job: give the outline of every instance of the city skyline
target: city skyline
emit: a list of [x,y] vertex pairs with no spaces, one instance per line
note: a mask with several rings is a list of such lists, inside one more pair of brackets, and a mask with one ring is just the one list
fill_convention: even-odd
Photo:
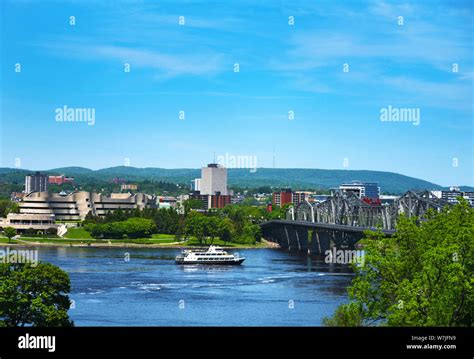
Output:
[[[51,183],[61,184],[66,183],[75,183],[75,178],[102,179],[115,183],[136,183],[149,180],[162,181],[167,183],[180,184],[191,182],[190,186],[191,190],[200,190],[202,177],[202,170],[209,166],[216,165],[226,170],[231,170],[230,177],[233,186],[244,188],[255,188],[265,186],[280,188],[296,188],[296,190],[323,189],[330,189],[341,183],[375,182],[381,185],[386,193],[403,193],[410,190],[420,191],[425,190],[434,190],[459,188],[470,192],[474,187],[458,183],[445,186],[419,178],[407,176],[399,173],[391,172],[360,170],[348,170],[281,168],[235,168],[223,167],[217,164],[209,164],[200,168],[177,168],[173,169],[152,167],[140,168],[129,166],[121,166],[98,169],[97,170],[81,167],[66,167],[46,169],[0,168],[4,175],[14,175],[21,171],[26,177],[37,174],[49,177]],[[294,175],[290,172],[296,171]]]
[[[166,2],[156,5],[139,1],[121,1],[113,6],[99,2],[70,2],[58,8],[54,2],[2,2],[1,109],[1,167],[14,167],[19,158],[22,169],[46,169],[75,166],[97,169],[128,164],[133,167],[198,168],[213,161],[213,156],[250,156],[257,159],[257,167],[368,170],[393,172],[443,185],[474,185],[473,122],[472,4],[467,1],[449,4],[445,1],[401,3],[366,1],[333,4],[327,0],[314,5],[303,2],[215,4]],[[68,108],[85,109],[83,121],[78,121],[76,112],[67,120]],[[409,116],[402,122],[393,120],[394,109]],[[86,121],[88,114],[94,121]],[[21,15],[23,22],[15,21]]]

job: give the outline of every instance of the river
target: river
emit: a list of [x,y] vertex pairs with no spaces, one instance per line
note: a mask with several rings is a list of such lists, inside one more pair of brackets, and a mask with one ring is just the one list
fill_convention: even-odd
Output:
[[322,318],[332,314],[336,307],[347,300],[347,288],[353,276],[346,266],[325,264],[323,260],[274,249],[260,249],[238,250],[239,254],[247,258],[241,266],[181,266],[174,263],[173,259],[180,251],[176,249],[96,248],[40,247],[39,259],[57,265],[69,273],[72,287],[70,297],[74,302],[69,314],[77,326],[305,326],[322,325]]

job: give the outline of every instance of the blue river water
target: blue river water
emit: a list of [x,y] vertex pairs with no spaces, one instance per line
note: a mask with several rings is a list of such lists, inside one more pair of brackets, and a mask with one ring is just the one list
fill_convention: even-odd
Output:
[[353,276],[346,266],[328,265],[322,260],[274,249],[260,249],[238,250],[239,255],[247,258],[241,266],[206,266],[194,265],[188,266],[176,265],[173,260],[180,251],[176,249],[84,248],[60,248],[40,247],[39,259],[57,265],[70,274],[72,289],[69,297],[74,301],[69,313],[76,326],[307,326],[322,325],[322,317],[331,315],[339,304],[347,301],[347,288]]

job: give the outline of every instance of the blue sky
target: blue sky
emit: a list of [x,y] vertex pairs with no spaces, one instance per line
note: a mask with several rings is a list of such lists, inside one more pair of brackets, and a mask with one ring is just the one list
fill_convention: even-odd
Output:
[[[15,159],[20,158],[22,168],[46,169],[67,166],[82,166],[95,169],[123,165],[127,158],[134,167],[196,168],[212,161],[214,155],[256,156],[260,167],[271,167],[274,154],[276,167],[293,168],[363,169],[391,171],[428,180],[443,185],[474,185],[473,78],[473,1],[417,1],[413,2],[359,1],[22,1],[1,1],[1,105],[1,167],[15,167]],[[65,105],[75,108],[94,108],[96,112],[93,127],[83,122],[57,122],[54,110]],[[420,123],[380,121],[380,111],[390,105],[398,109],[415,108],[420,110]],[[124,63],[130,63],[130,72],[124,72]],[[76,25],[70,25],[70,15],[75,17]],[[185,111],[185,120],[179,118],[179,111]],[[288,111],[294,111],[294,119],[288,119]],[[179,16],[184,16],[185,24],[179,25]],[[240,71],[234,72],[234,63],[239,63]],[[294,25],[288,25],[290,15],[294,17]],[[344,63],[349,65],[349,72],[343,72]],[[14,72],[19,62],[22,72]],[[453,72],[453,64],[458,64],[458,72]]]

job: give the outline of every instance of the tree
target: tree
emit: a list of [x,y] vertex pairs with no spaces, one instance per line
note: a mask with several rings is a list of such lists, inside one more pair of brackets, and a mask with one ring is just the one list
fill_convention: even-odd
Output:
[[205,221],[206,219],[204,215],[198,212],[190,212],[186,218],[185,223],[185,231],[187,235],[189,234],[195,236],[198,240],[201,245],[205,236]]
[[87,213],[84,220],[83,219],[82,225],[92,224],[96,224],[101,222],[101,218],[98,216],[93,214],[91,210],[90,212]]
[[365,252],[363,265],[354,266],[356,275],[349,289],[349,295],[351,302],[338,309],[334,317],[324,320],[327,325],[359,325],[416,326],[473,326],[474,311],[473,288],[474,257],[473,253],[474,231],[474,209],[469,207],[464,199],[457,205],[447,208],[441,213],[429,212],[423,221],[416,218],[399,217],[396,234],[389,239],[379,232],[366,232],[366,238],[362,242]]
[[226,215],[231,219],[234,224],[236,233],[236,235],[240,235],[242,234],[244,225],[247,217],[245,212],[245,208],[241,206],[237,206],[227,205],[223,210]]
[[226,217],[221,220],[220,220],[218,228],[218,234],[221,239],[225,242],[231,241],[233,234],[233,226],[232,221],[228,218]]
[[219,228],[220,218],[216,216],[212,216],[210,217],[206,217],[206,222],[207,234],[209,235],[210,239],[210,243],[212,246],[214,238],[218,236],[219,234]]
[[5,227],[4,229],[4,233],[7,238],[8,238],[8,242],[10,243],[12,238],[17,234],[15,229],[11,227]]
[[94,224],[89,224],[84,227],[94,238],[119,239],[126,238],[150,238],[154,232],[155,234],[157,230],[155,223],[149,219],[132,217],[125,221]]
[[279,206],[273,205],[273,209],[271,213],[270,214],[270,219],[285,219],[286,217],[286,213],[289,207],[292,206],[292,203],[287,203],[281,207]]
[[0,217],[5,217],[10,213],[19,213],[19,207],[18,203],[9,200],[3,199],[1,200],[0,201]]
[[154,212],[151,217],[145,217],[147,218],[151,218],[155,221],[157,228],[158,233],[174,234],[177,233],[180,223],[180,217],[178,213],[175,209],[171,208],[161,208],[157,210],[153,208]]
[[190,198],[183,203],[185,215],[186,215],[189,213],[191,209],[203,209],[204,207],[204,205],[202,201],[198,199],[194,198]]
[[67,295],[70,291],[70,282],[68,274],[58,267],[48,263],[39,263],[35,266],[29,263],[1,263],[0,268],[0,325],[12,327],[35,326],[72,326],[73,322],[69,319],[67,311],[70,307],[70,301]]
[[323,324],[326,326],[333,326],[356,327],[363,326],[363,322],[362,311],[359,305],[354,302],[349,303],[341,305],[336,310],[332,317],[327,317],[323,318]]

